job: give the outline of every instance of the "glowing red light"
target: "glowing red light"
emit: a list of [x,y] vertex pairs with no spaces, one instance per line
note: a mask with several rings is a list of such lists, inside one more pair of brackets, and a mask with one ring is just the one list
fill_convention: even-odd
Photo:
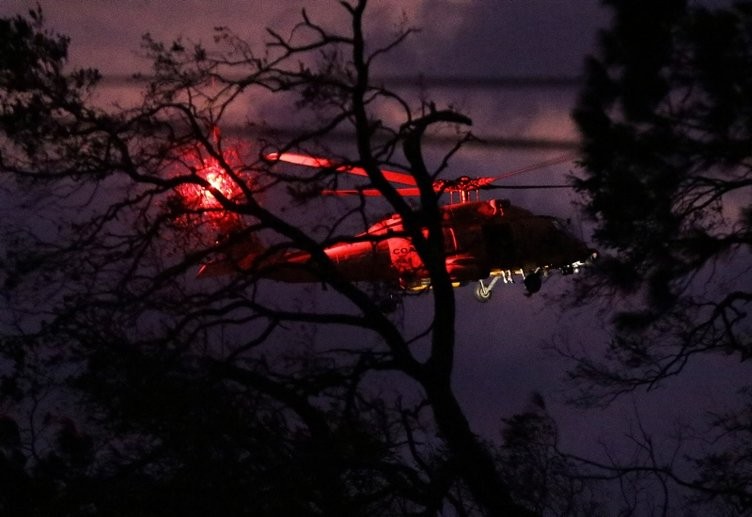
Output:
[[194,183],[185,184],[178,188],[178,192],[185,202],[187,206],[194,210],[215,212],[223,207],[219,199],[223,197],[228,200],[236,201],[240,190],[237,178],[233,178],[224,167],[238,160],[235,153],[229,153],[222,163],[212,157],[201,157],[189,152],[182,159],[196,175],[207,182],[210,187]]
[[[177,187],[176,192],[180,202],[177,206],[180,207],[173,221],[176,227],[188,232],[205,232],[208,228],[213,235],[229,233],[241,224],[241,215],[231,207],[223,206],[223,202],[242,203],[242,188],[241,181],[246,182],[249,178],[243,174],[235,175],[235,169],[241,163],[236,149],[226,149],[222,160],[201,154],[195,149],[187,149],[179,160],[184,166],[176,171],[177,175],[190,181]],[[206,183],[191,181],[198,177]]]
[[[215,190],[222,196],[228,199],[232,199],[236,189],[235,182],[221,166],[214,159],[209,162],[204,164],[203,168],[197,171],[198,175],[207,181],[211,186]],[[193,190],[194,198],[202,208],[217,208],[222,205],[215,194],[212,190],[196,185]]]

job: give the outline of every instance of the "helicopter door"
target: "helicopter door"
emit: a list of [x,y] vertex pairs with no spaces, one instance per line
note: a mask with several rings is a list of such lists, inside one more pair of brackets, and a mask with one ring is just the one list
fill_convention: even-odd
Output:
[[497,267],[510,267],[515,260],[516,255],[516,249],[514,235],[510,224],[505,222],[498,224],[487,224],[482,227],[482,231],[485,247],[490,263]]
[[444,248],[445,254],[452,254],[458,251],[458,247],[457,240],[455,232],[453,228],[444,227],[443,232]]

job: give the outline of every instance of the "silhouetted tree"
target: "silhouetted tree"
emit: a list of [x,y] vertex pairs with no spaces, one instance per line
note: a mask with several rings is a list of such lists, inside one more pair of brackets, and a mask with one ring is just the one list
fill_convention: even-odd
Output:
[[[752,138],[752,3],[740,1],[724,9],[711,9],[679,0],[656,3],[613,0],[605,2],[615,12],[612,27],[602,34],[600,54],[587,62],[587,82],[574,115],[582,133],[584,178],[576,183],[585,198],[585,207],[595,222],[595,238],[608,253],[597,273],[584,286],[591,294],[596,290],[611,297],[614,335],[604,358],[581,358],[574,375],[589,385],[590,403],[641,387],[653,387],[709,354],[724,354],[746,361],[751,351],[749,310],[752,302],[750,254],[752,243],[752,166],[749,144]],[[750,512],[750,486],[743,472],[750,470],[747,416],[751,408],[748,404],[734,416],[719,418],[709,436],[716,437],[719,451],[697,462],[697,480],[681,482],[698,490],[702,499],[723,499],[741,513]]]
[[[167,44],[145,37],[143,51],[154,66],[141,98],[123,107],[105,107],[96,95],[99,76],[94,69],[65,73],[68,39],[45,31],[41,12],[0,21],[0,168],[4,192],[2,326],[2,476],[18,488],[1,499],[3,510],[42,514],[329,515],[439,514],[450,509],[458,514],[524,515],[540,509],[515,495],[491,447],[474,435],[452,390],[455,309],[453,289],[445,268],[439,204],[432,186],[435,174],[423,161],[421,140],[433,124],[470,124],[462,114],[425,105],[416,111],[394,93],[370,82],[370,66],[413,32],[407,28],[382,44],[367,45],[364,28],[366,0],[336,4],[350,15],[349,30],[339,33],[317,24],[306,12],[288,37],[269,30],[270,43],[258,51],[227,29],[216,30],[216,49],[180,40]],[[379,300],[341,277],[323,249],[331,243],[351,240],[373,208],[364,201],[338,219],[296,217],[283,206],[337,181],[332,169],[298,177],[266,159],[267,153],[289,150],[322,153],[362,168],[401,218],[431,277],[433,317],[427,327],[410,337],[383,311]],[[264,95],[273,95],[281,116],[294,116],[304,129],[293,139],[240,144],[221,134],[223,123]],[[282,250],[304,250],[312,258],[299,266],[329,288],[332,305],[318,309],[295,299],[286,288],[257,279],[265,258]],[[232,265],[257,246],[263,236],[271,246],[244,270],[217,278],[195,279],[199,265],[213,260]],[[384,164],[401,167],[415,177],[421,194],[416,208],[400,197],[379,169]],[[293,331],[312,327],[359,328],[357,340],[333,334],[321,343]],[[356,136],[346,149],[327,149],[323,137],[346,127]],[[285,186],[295,197],[262,203],[266,193],[283,194]],[[403,118],[395,127],[379,114],[386,110]]]
[[[546,410],[543,398],[535,393],[528,410],[505,420],[502,435],[503,440],[498,452],[500,464],[505,465],[504,475],[512,490],[524,504],[540,515],[573,516],[608,515],[608,508],[591,493],[605,488],[598,485],[603,479],[601,472],[593,472],[592,466],[581,460],[565,453],[560,449],[558,426]],[[616,510],[616,505],[611,505],[610,510]]]

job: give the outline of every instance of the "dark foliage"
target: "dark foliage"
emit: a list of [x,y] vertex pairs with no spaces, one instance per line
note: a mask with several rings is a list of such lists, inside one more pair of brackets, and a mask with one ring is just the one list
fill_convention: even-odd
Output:
[[[691,361],[701,361],[710,354],[726,354],[740,360],[749,359],[752,346],[750,331],[752,226],[751,221],[752,165],[749,143],[752,139],[752,3],[738,1],[728,8],[712,9],[681,0],[658,2],[612,0],[605,2],[614,12],[613,25],[602,34],[600,54],[587,62],[587,82],[574,115],[582,133],[584,178],[576,183],[584,197],[584,205],[595,224],[595,237],[607,254],[599,271],[583,287],[590,293],[599,292],[608,296],[614,336],[603,358],[581,358],[573,374],[588,390],[583,402],[601,402],[621,393],[641,387],[651,388],[677,374]],[[709,456],[695,463],[699,473],[695,482],[673,480],[697,490],[700,499],[721,501],[725,512],[749,513],[749,486],[741,472],[749,469],[749,448],[743,425],[731,425],[750,412],[747,405],[734,415],[716,419],[707,435],[718,439]]]
[[728,10],[688,9],[683,2],[666,2],[650,7],[640,2],[613,2],[615,20],[613,28],[603,36],[602,57],[588,62],[588,82],[575,115],[583,135],[585,177],[577,186],[586,197],[586,208],[597,223],[595,237],[611,253],[601,268],[602,289],[614,288],[635,308],[616,313],[614,321],[618,336],[614,351],[640,348],[639,354],[627,353],[623,359],[639,371],[638,382],[653,382],[678,372],[692,354],[710,350],[733,354],[743,359],[749,356],[749,321],[745,315],[752,298],[746,277],[752,234],[749,217],[749,192],[752,184],[747,143],[752,135],[752,81],[752,42],[749,37],[752,15],[746,2]]

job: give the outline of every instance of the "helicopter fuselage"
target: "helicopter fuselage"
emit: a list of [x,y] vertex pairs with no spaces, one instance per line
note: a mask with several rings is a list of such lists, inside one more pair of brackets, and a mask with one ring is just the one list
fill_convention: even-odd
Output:
[[[594,254],[582,241],[571,234],[564,223],[554,217],[538,215],[503,200],[490,200],[449,204],[441,207],[443,243],[446,267],[451,280],[458,285],[469,281],[484,280],[511,282],[514,275],[521,275],[529,291],[534,292],[540,288],[540,276],[553,269],[569,272],[583,264]],[[382,282],[392,284],[408,292],[423,292],[431,287],[431,279],[415,246],[406,233],[400,215],[393,215],[374,224],[364,232],[351,238],[326,246],[322,249],[342,279],[355,282]],[[282,251],[266,254],[257,249],[231,262],[226,259],[205,265],[199,274],[203,276],[244,271],[257,276],[287,282],[316,282],[322,280],[321,270],[314,265],[310,253],[303,251]]]

